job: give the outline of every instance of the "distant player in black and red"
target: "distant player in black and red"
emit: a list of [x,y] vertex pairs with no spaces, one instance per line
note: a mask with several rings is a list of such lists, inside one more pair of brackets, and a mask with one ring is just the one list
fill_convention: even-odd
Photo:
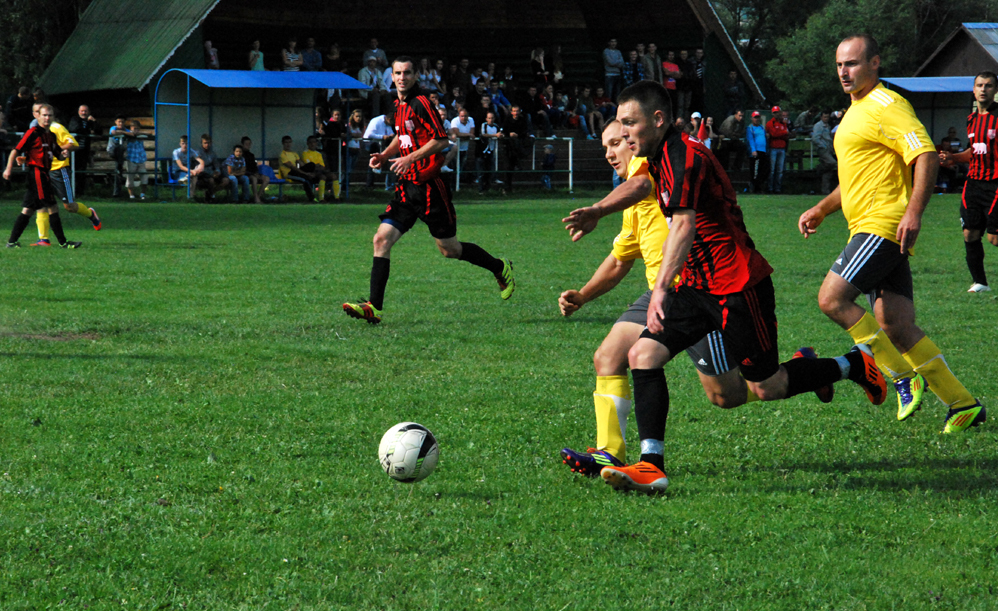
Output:
[[998,90],[998,77],[994,72],[984,71],[975,77],[973,92],[977,109],[967,117],[968,148],[960,153],[940,152],[939,157],[942,164],[954,162],[970,164],[962,196],[961,219],[966,251],[966,259],[973,283],[968,292],[990,292],[984,265],[985,254],[982,242],[982,233],[986,230],[989,242],[998,247],[998,152],[996,144],[998,133],[998,105],[995,101],[995,95]]
[[[727,175],[710,150],[673,126],[668,91],[656,82],[643,81],[626,88],[618,98],[617,120],[622,124],[621,134],[635,155],[647,158],[660,209],[670,222],[670,232],[663,245],[663,258],[649,303],[646,328],[627,354],[634,382],[634,407],[641,443],[641,462],[625,467],[606,466],[601,471],[602,478],[614,488],[659,493],[669,484],[664,471],[664,436],[670,401],[663,365],[713,331],[720,332],[750,390],[763,401],[776,400],[819,389],[843,379],[851,379],[864,388],[873,404],[881,404],[886,396],[886,384],[871,354],[858,347],[843,357],[819,359],[801,349],[797,357],[781,364],[779,360],[772,268],[755,247],[742,220],[742,213]],[[679,286],[669,289],[675,276],[681,275]]]
[[493,273],[499,285],[502,299],[509,299],[515,288],[511,263],[505,259],[497,259],[475,244],[458,241],[456,237],[456,216],[449,188],[439,175],[445,156],[440,152],[449,144],[438,114],[426,97],[420,95],[413,60],[402,55],[392,63],[392,77],[399,95],[386,119],[394,125],[396,135],[384,151],[372,154],[369,166],[379,170],[392,156],[391,169],[399,178],[393,199],[380,217],[381,223],[373,239],[374,252],[369,299],[356,303],[343,303],[343,309],[348,315],[375,324],[381,321],[384,296],[390,272],[390,252],[393,245],[420,219],[426,224],[440,251],[446,258],[457,258],[486,269]]
[[3,176],[6,180],[10,178],[15,161],[22,165],[26,164],[28,173],[22,211],[16,220],[7,244],[7,248],[19,248],[18,239],[37,210],[46,210],[49,215],[49,222],[53,233],[63,248],[79,248],[82,242],[67,242],[58,213],[58,205],[53,195],[49,174],[54,155],[64,156],[64,152],[58,145],[56,137],[49,129],[53,119],[53,109],[49,104],[43,104],[39,109],[37,125],[29,129],[9,156]]

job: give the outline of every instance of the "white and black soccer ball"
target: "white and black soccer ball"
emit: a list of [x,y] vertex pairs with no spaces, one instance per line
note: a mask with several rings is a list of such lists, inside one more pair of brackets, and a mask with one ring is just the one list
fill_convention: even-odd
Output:
[[381,440],[378,453],[381,466],[387,475],[396,480],[407,483],[417,482],[427,477],[434,469],[438,461],[439,448],[434,436],[425,426],[412,422],[403,422],[392,427],[384,435]]

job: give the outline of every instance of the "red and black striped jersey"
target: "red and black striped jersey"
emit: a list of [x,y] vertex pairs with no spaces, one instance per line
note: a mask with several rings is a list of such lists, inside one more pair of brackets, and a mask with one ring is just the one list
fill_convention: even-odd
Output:
[[967,176],[968,179],[987,181],[998,179],[998,151],[996,151],[996,135],[998,135],[998,103],[993,102],[983,115],[975,111],[967,118],[967,135],[972,155]]
[[742,212],[737,203],[735,191],[721,165],[709,150],[700,143],[690,140],[686,134],[670,127],[655,156],[649,159],[649,170],[655,182],[657,199],[663,212],[671,221],[672,212],[682,209],[695,210],[695,237],[681,275],[681,285],[719,295],[735,293],[751,287],[771,274],[773,270],[764,257],[756,250],[744,224]]
[[[393,108],[386,119],[393,124],[397,135],[401,156],[409,155],[431,141],[437,139],[446,139],[447,137],[438,113],[425,96],[411,93],[403,100],[395,99]],[[438,176],[445,157],[443,153],[438,153],[429,157],[424,158],[411,165],[400,178],[420,183],[424,183]]]
[[47,129],[36,126],[28,130],[15,148],[26,157],[27,165],[40,168],[45,171],[49,171],[51,167],[53,156],[59,149],[55,135]]

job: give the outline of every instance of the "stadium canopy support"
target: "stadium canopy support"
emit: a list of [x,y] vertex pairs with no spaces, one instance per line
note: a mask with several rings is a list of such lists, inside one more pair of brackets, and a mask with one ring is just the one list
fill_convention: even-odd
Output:
[[[289,134],[303,147],[305,137],[314,133],[314,90],[346,90],[371,89],[359,81],[340,72],[283,72],[193,69],[172,69],[164,73],[157,82],[154,102],[155,160],[172,159],[172,153],[182,135],[189,135],[189,151],[198,145],[201,133],[211,135],[216,153],[223,159],[245,135],[254,141],[255,154],[261,160],[280,156],[280,138]],[[268,133],[280,135],[268,138]],[[188,198],[192,195],[188,184]]]

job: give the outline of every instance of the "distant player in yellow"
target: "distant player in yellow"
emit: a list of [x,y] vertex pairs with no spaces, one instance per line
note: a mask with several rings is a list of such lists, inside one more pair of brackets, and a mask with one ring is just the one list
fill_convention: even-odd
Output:
[[310,176],[310,182],[318,184],[318,199],[326,202],[326,188],[328,182],[333,188],[330,193],[336,195],[339,190],[339,183],[336,173],[326,168],[323,153],[317,149],[318,139],[314,136],[309,136],[306,141],[307,149],[300,154],[303,164],[302,171]]
[[[872,347],[877,364],[893,379],[899,396],[898,420],[903,420],[919,409],[925,383],[948,408],[943,433],[954,433],[985,422],[985,409],[953,375],[939,349],[915,323],[912,277],[908,261],[920,230],[922,216],[935,185],[939,162],[935,147],[907,100],[879,83],[880,54],[877,42],[867,34],[846,37],[837,48],[836,61],[838,76],[844,91],[851,95],[852,103],[837,129],[834,146],[838,158],[840,186],[799,218],[798,227],[805,238],[814,233],[827,215],[842,210],[849,227],[850,240],[827,274],[819,293],[819,306],[828,317],[848,331],[856,343]],[[854,301],[865,293],[873,306],[873,317]]]
[[[570,316],[589,302],[610,291],[630,272],[636,260],[643,259],[648,290],[620,316],[594,355],[594,363],[597,375],[594,396],[597,426],[596,446],[582,453],[565,447],[561,452],[563,462],[579,473],[596,477],[604,466],[623,466],[626,462],[625,432],[627,417],[631,410],[631,393],[628,378],[628,352],[641,335],[646,323],[649,300],[663,257],[662,246],[669,232],[669,226],[657,202],[653,182],[646,191],[647,195],[623,211],[622,229],[614,241],[612,251],[581,290],[565,290],[558,299],[562,316]],[[759,399],[747,387],[739,374],[738,365],[729,355],[719,332],[713,332],[687,351],[696,369],[709,400],[720,407],[731,408]],[[607,160],[622,180],[651,181],[646,158],[634,156],[621,134],[621,124],[615,120],[607,124],[602,135]]]
[[[72,176],[70,170],[69,152],[78,149],[78,143],[63,125],[53,121],[49,129],[56,138],[58,146],[66,152],[66,158],[54,155],[49,176],[55,197],[62,200],[65,209],[69,212],[78,214],[90,220],[95,230],[99,231],[102,227],[101,221],[94,210],[75,201],[72,185]],[[39,209],[36,213],[36,223],[38,230],[39,240],[31,246],[51,246],[51,241],[49,235],[50,227],[49,212],[44,209]],[[33,111],[36,121],[38,117],[38,110],[41,104],[34,104]]]

